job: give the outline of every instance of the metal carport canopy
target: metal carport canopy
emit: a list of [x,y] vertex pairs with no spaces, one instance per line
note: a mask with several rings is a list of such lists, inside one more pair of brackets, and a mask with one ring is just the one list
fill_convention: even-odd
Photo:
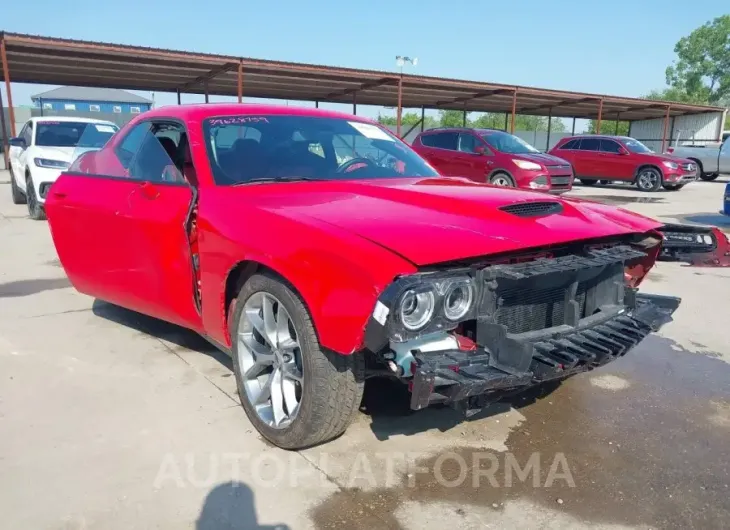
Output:
[[9,33],[0,34],[6,57],[7,77],[14,82],[106,87],[139,90],[163,91],[341,103],[352,103],[393,107],[397,105],[400,85],[402,107],[512,113],[527,114],[596,119],[640,120],[670,116],[711,112],[723,112],[724,108],[527,87],[355,69],[207,54]]

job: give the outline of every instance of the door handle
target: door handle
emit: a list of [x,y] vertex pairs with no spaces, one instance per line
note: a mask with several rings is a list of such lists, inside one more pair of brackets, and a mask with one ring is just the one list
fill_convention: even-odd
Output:
[[141,191],[143,196],[148,199],[152,200],[156,199],[159,195],[159,190],[154,185],[149,182],[143,182],[140,186]]
[[63,192],[59,191],[52,191],[52,195],[57,199],[62,199],[66,198],[67,194]]

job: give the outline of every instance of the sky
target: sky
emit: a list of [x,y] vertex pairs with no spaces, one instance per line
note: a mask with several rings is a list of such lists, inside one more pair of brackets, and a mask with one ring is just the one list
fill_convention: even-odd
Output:
[[[487,1],[483,0],[363,0],[356,2],[333,0],[289,1],[216,0],[212,2],[180,0],[169,2],[130,0],[119,2],[68,0],[63,8],[58,0],[33,0],[31,9],[28,2],[5,1],[0,9],[0,30],[39,35],[288,61],[395,71],[395,55],[418,57],[417,67],[405,70],[425,75],[625,96],[640,96],[665,86],[665,69],[674,59],[675,42],[705,22],[730,11],[728,0],[700,0],[690,3],[677,0],[546,1],[528,0]],[[12,84],[15,105],[31,105],[30,95],[52,88],[44,85]],[[395,111],[358,106],[358,113],[372,116]],[[156,104],[174,104],[175,95],[156,93]],[[201,96],[185,95],[183,102],[203,101]],[[329,106],[346,110],[351,106]],[[227,99],[211,97],[211,102]],[[138,92],[148,98],[150,93]]]

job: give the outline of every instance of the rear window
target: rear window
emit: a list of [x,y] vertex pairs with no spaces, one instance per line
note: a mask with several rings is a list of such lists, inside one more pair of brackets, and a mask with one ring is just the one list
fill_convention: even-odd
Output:
[[454,132],[443,132],[441,133],[434,133],[423,135],[421,138],[421,143],[425,146],[451,150],[457,150],[458,142],[458,133]]
[[582,138],[580,145],[580,150],[593,151],[598,151],[600,148],[600,140],[596,138]]
[[344,119],[307,116],[252,115],[212,118],[204,121],[206,145],[215,182],[220,185],[236,185],[253,181],[294,179],[311,180],[336,180],[436,176],[436,171],[407,145],[389,132],[374,124]]

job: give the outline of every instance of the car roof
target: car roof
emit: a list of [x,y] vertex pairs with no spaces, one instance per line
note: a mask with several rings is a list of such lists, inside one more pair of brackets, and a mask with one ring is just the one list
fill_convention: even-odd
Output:
[[576,135],[569,137],[562,138],[565,140],[577,139],[582,138],[608,139],[617,140],[625,140],[630,139],[630,137],[622,136],[609,135],[591,134],[584,134],[582,135]]
[[87,123],[96,123],[101,124],[116,125],[115,123],[107,120],[103,120],[81,117],[59,116],[44,116],[42,117],[34,117],[29,120],[35,123],[52,122],[64,122]]
[[257,114],[322,117],[374,123],[373,120],[340,112],[307,107],[259,104],[222,104],[189,104],[165,106],[150,110],[142,114],[146,118],[174,118],[197,121],[213,117],[235,115],[253,115]]
[[502,133],[511,134],[506,131],[499,129],[485,128],[463,127],[437,127],[426,130],[418,134],[423,134],[435,132],[453,132],[466,131],[480,133]]

